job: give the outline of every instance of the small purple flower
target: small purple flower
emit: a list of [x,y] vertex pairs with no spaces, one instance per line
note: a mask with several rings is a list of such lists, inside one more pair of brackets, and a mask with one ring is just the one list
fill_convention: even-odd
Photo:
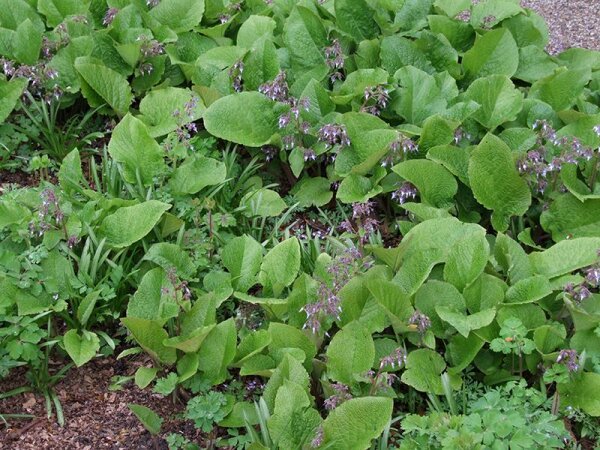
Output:
[[244,69],[244,64],[242,60],[238,60],[237,62],[233,64],[228,73],[232,83],[232,86],[235,92],[241,92],[243,89],[243,79],[242,77]]
[[349,387],[347,385],[340,383],[333,383],[331,386],[334,392],[335,393],[324,401],[324,408],[330,411],[334,409],[342,403],[353,398],[349,391]]
[[150,8],[156,7],[160,2],[160,0],[147,0],[146,3],[146,5]]
[[569,372],[575,372],[579,370],[579,356],[576,350],[570,349],[564,349],[560,351],[556,361],[557,363],[566,365]]
[[352,205],[353,211],[352,215],[354,219],[363,217],[368,216],[373,213],[374,202],[369,201],[362,203],[355,203]]
[[399,204],[403,204],[407,202],[407,201],[411,199],[415,199],[418,193],[417,189],[412,183],[408,182],[404,182],[396,191],[392,192],[391,197],[392,199],[397,201]]
[[109,8],[106,13],[103,19],[103,25],[108,26],[113,22],[115,18],[119,11],[119,9],[115,8]]
[[283,128],[285,128],[290,124],[291,118],[289,113],[279,116],[278,125],[280,129]]
[[282,70],[275,78],[273,81],[262,84],[264,85],[259,86],[258,91],[262,93],[266,96],[272,100],[282,102],[287,102],[289,99],[289,87],[286,80],[286,73]]
[[320,447],[323,441],[324,437],[324,431],[322,426],[319,426],[316,431],[314,437],[311,442],[311,446],[312,448],[316,448]]
[[406,352],[402,347],[398,347],[390,354],[380,359],[380,370],[386,366],[390,366],[393,368],[400,367],[404,365],[406,361],[407,356]]
[[318,138],[320,142],[325,142],[326,146],[331,147],[338,145],[343,148],[344,147],[350,146],[350,140],[347,134],[345,126],[337,124],[326,124],[319,129],[318,134]]
[[315,152],[312,148],[305,148],[303,151],[304,155],[303,157],[305,162],[308,161],[315,161],[317,158],[317,156]]
[[422,313],[418,310],[416,310],[412,315],[409,320],[409,325],[415,325],[418,332],[422,335],[431,327],[431,321],[428,316]]
[[592,286],[595,287],[599,287],[600,285],[600,266],[589,267],[585,272],[585,278],[588,283]]
[[600,137],[600,124],[598,125],[597,125],[593,127],[593,131],[595,132],[598,137]]

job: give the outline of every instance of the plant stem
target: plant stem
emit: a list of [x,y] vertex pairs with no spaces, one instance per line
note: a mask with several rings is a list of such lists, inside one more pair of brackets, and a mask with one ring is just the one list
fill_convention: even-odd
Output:
[[597,155],[593,157],[591,161],[592,167],[589,180],[589,186],[592,193],[594,192],[594,189],[598,173],[599,159]]

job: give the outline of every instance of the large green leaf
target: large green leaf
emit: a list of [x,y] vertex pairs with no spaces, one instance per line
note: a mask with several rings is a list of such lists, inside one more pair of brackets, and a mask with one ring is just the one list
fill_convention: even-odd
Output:
[[579,96],[583,93],[584,88],[591,79],[590,69],[571,70],[561,67],[555,71],[552,75],[537,81],[531,86],[529,97],[539,99],[552,106],[557,112],[568,108],[574,104]]
[[556,242],[575,237],[600,237],[600,199],[592,199],[581,201],[571,194],[566,194],[558,196],[550,205],[550,208],[542,213],[540,220],[541,225],[544,229],[552,234],[552,238]]
[[27,85],[27,80],[18,78],[8,81],[0,79],[0,123],[4,121],[10,114],[15,107],[24,90]]
[[158,5],[151,9],[150,16],[154,19],[178,33],[188,31],[199,24],[203,16],[205,8],[205,0],[161,0]]
[[433,350],[427,349],[418,349],[409,353],[406,362],[406,370],[402,375],[401,380],[418,391],[439,395],[443,395],[444,391],[440,376],[446,367],[445,361],[438,353]]
[[473,5],[470,20],[471,25],[476,28],[484,26],[490,28],[506,19],[516,15],[523,11],[519,4],[511,0],[484,0]]
[[469,79],[473,79],[483,77],[490,75],[505,75],[510,78],[515,74],[519,63],[519,55],[517,45],[509,30],[502,28],[489,31],[482,36],[478,37],[473,47],[465,53],[462,61],[466,74]]
[[[292,348],[301,349],[304,353],[306,358],[304,364],[305,368],[310,371],[312,367],[312,361],[317,352],[316,346],[307,336],[303,331],[295,327],[281,323],[273,322],[269,324],[268,331],[271,337],[269,345],[269,353],[277,358],[277,353],[281,350]],[[281,353],[281,358],[283,357],[283,353]]]
[[420,126],[426,118],[434,114],[443,112],[446,108],[447,104],[447,100],[444,96],[434,77],[423,71],[412,66],[408,66],[400,69],[396,72],[394,76],[398,81],[400,87],[397,99],[392,105],[395,111],[408,122]]
[[176,349],[167,347],[162,342],[169,337],[167,333],[158,322],[146,319],[128,317],[122,319],[123,324],[127,327],[137,342],[152,358],[161,363],[169,365],[174,364],[177,358]]
[[126,181],[132,184],[137,184],[138,174],[140,179],[144,185],[149,185],[153,182],[153,178],[165,169],[164,157],[164,153],[160,146],[150,135],[145,124],[128,113],[114,129],[108,147],[109,154],[117,161],[123,164],[123,175]]
[[471,188],[477,201],[487,208],[492,210],[492,224],[497,231],[505,231],[508,227],[510,217],[523,215],[527,210],[531,202],[531,194],[526,181],[519,176],[511,151],[501,139],[488,133],[471,154],[468,171]]
[[[139,108],[141,114],[138,118],[142,120],[148,127],[149,133],[152,137],[159,137],[177,129],[177,127],[196,120],[200,118],[205,108],[200,99],[192,92],[186,89],[171,87],[164,87],[166,88],[152,90],[141,100]],[[195,107],[189,107],[195,105]]]
[[581,409],[592,417],[600,417],[600,374],[594,373],[583,373],[566,383],[558,384],[558,389],[561,396],[561,400],[565,405]]
[[517,90],[508,77],[501,75],[493,75],[487,77],[478,79],[471,84],[465,94],[466,98],[475,102],[482,106],[472,115],[476,120],[488,129],[492,130],[505,122],[514,120],[522,108],[523,98],[523,94]]
[[327,349],[327,374],[330,379],[349,385],[354,385],[358,381],[363,380],[365,374],[371,367],[375,354],[375,348],[370,332],[364,327],[357,322],[352,322],[344,327],[341,331],[337,332],[331,341]]
[[119,209],[105,218],[100,227],[100,234],[106,238],[108,245],[118,248],[126,247],[138,241],[148,234],[160,220],[165,212],[172,206],[155,200],[151,200],[132,206],[119,208]]
[[583,237],[569,240],[562,240],[548,249],[542,252],[536,252],[529,254],[529,259],[534,269],[535,273],[551,278],[572,272],[578,269],[595,264],[598,259],[598,249],[600,249],[600,237]]
[[141,280],[138,288],[127,304],[127,317],[141,318],[155,321],[163,325],[169,318],[176,317],[179,311],[179,307],[170,293],[163,292],[163,289],[168,289],[170,284],[165,272],[162,268],[154,268],[145,273]]
[[269,17],[261,15],[251,15],[244,20],[239,29],[237,34],[236,41],[237,45],[249,49],[255,47],[255,43],[263,38],[273,39],[273,33],[277,25],[276,21]]
[[539,300],[551,294],[552,290],[550,283],[546,277],[539,275],[538,275],[520,280],[508,289],[506,293],[506,303],[517,304],[531,303]]
[[266,254],[260,267],[259,280],[262,285],[271,287],[277,296],[284,288],[292,284],[298,274],[300,267],[300,245],[297,238],[292,237],[278,244]]
[[470,315],[466,315],[465,313],[448,306],[438,305],[435,309],[439,317],[444,321],[448,323],[458,331],[463,337],[467,338],[472,330],[477,330],[491,324],[495,317],[496,311],[495,309],[486,309]]
[[362,397],[346,401],[330,413],[323,423],[323,430],[324,434],[323,445],[330,450],[364,450],[371,447],[371,441],[379,436],[391,419],[394,401],[390,398],[376,397]]
[[301,70],[309,69],[320,65],[324,65],[324,55],[323,50],[329,43],[327,37],[327,33],[319,17],[309,9],[302,6],[297,6],[290,14],[285,23],[283,33],[283,40],[292,62],[294,66]]
[[135,415],[140,421],[146,429],[153,435],[157,435],[160,431],[162,425],[163,419],[155,412],[146,406],[135,404],[129,403],[128,407]]
[[74,15],[85,15],[88,11],[91,0],[38,0],[37,5],[38,11],[46,17],[46,23],[49,27],[53,28],[60,24],[66,17]]
[[262,188],[247,193],[240,201],[240,207],[244,208],[243,214],[248,217],[275,217],[280,215],[285,209],[287,205],[277,192],[270,189]]
[[421,201],[426,204],[439,208],[443,208],[448,207],[453,204],[453,198],[457,191],[458,187],[456,180],[453,175],[440,164],[431,160],[421,159],[414,159],[405,161],[393,167],[393,171],[417,187]]
[[213,385],[221,383],[228,377],[227,367],[232,363],[235,358],[237,339],[237,333],[234,320],[229,319],[216,325],[204,339],[199,351],[199,369],[203,372],[206,379],[210,381]]
[[239,291],[245,292],[256,283],[256,279],[262,260],[263,247],[250,236],[244,235],[230,240],[223,249],[221,256],[223,264],[232,275],[232,284],[235,289]]
[[67,352],[77,367],[81,367],[84,364],[92,359],[100,348],[100,341],[97,335],[92,332],[84,330],[81,335],[75,330],[71,328],[63,337],[63,343]]
[[264,390],[263,397],[270,411],[273,411],[277,393],[280,387],[284,385],[286,381],[291,381],[304,388],[308,394],[308,391],[310,377],[306,370],[300,362],[289,354],[284,356],[282,361],[273,372],[266,385]]
[[164,242],[160,242],[152,245],[146,253],[143,259],[154,263],[161,267],[167,272],[173,269],[179,278],[189,279],[193,277],[196,271],[196,266],[188,254],[177,244]]
[[123,116],[127,113],[133,99],[130,86],[127,80],[124,76],[112,69],[96,62],[86,57],[80,57],[75,60],[75,68],[82,79],[85,83],[85,90],[82,84],[82,92],[87,99],[91,106],[100,106],[104,103],[110,106],[118,115]]
[[244,92],[224,97],[211,104],[204,114],[204,124],[209,133],[219,138],[247,146],[258,147],[269,143],[277,132],[278,128],[278,121],[281,111],[274,102],[258,92]]
[[444,269],[444,279],[454,285],[460,291],[476,280],[484,270],[487,264],[489,256],[489,245],[485,235],[485,229],[478,233],[474,233],[467,237],[459,240],[454,244],[450,250]]
[[226,177],[226,167],[224,163],[215,159],[201,156],[192,156],[176,169],[173,173],[169,183],[174,194],[195,194],[204,188],[222,183]]
[[22,64],[33,65],[37,62],[40,53],[42,42],[42,33],[38,30],[30,19],[27,20],[18,25],[14,36],[13,47],[13,54],[16,60]]
[[481,233],[481,227],[475,224],[463,223],[454,218],[428,220],[417,225],[408,232],[399,247],[399,251],[403,252],[402,262],[393,282],[398,284],[409,294],[415,293],[427,277],[434,266],[447,260],[450,250],[456,241],[471,235]]
[[339,28],[353,37],[357,43],[367,39],[374,39],[379,33],[379,27],[373,17],[375,13],[374,11],[365,0],[335,0],[334,5],[336,18],[336,22]]

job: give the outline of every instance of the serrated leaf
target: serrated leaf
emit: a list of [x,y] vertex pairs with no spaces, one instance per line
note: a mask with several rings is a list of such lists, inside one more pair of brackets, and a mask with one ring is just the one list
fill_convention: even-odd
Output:
[[468,78],[472,79],[484,77],[491,75],[504,75],[511,78],[515,73],[518,67],[519,59],[518,47],[511,33],[507,29],[499,28],[492,30],[477,38],[472,48],[464,54],[462,63]]
[[561,111],[566,109],[573,105],[576,101],[578,96],[582,94],[585,86],[590,80],[590,69],[571,70],[561,67],[552,74],[545,78],[536,81],[531,87],[529,94],[530,98],[537,98],[552,106],[557,111]]
[[474,81],[469,87],[465,94],[466,98],[477,103],[482,106],[472,115],[476,120],[488,129],[492,130],[505,122],[514,120],[522,108],[523,94],[517,90],[508,77],[501,75],[493,75],[484,78],[480,78]]
[[444,279],[452,284],[461,292],[468,286],[478,278],[485,268],[487,264],[489,256],[489,245],[485,236],[485,232],[483,229],[481,233],[471,235],[467,238],[460,239],[453,245],[449,253],[444,269]]
[[223,264],[232,275],[232,286],[239,291],[246,292],[256,281],[256,276],[261,267],[263,247],[251,237],[246,235],[235,238],[228,242],[224,248],[221,256]]
[[420,349],[411,351],[408,355],[406,362],[406,369],[402,375],[401,380],[418,391],[439,395],[443,395],[444,392],[440,376],[446,367],[446,364],[441,356],[435,351],[428,349]]
[[365,0],[335,0],[334,5],[336,19],[336,23],[340,29],[353,37],[356,42],[360,42],[366,39],[371,39],[376,37],[380,32],[379,28],[373,17],[375,12]]
[[352,385],[361,380],[364,375],[371,367],[375,353],[375,348],[370,332],[363,326],[356,322],[352,322],[344,327],[341,331],[337,332],[331,341],[327,349],[327,374],[330,379],[343,383],[347,385]]

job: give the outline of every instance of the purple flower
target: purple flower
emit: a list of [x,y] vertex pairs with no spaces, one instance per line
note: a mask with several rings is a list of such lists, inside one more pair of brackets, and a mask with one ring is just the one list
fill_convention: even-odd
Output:
[[347,385],[340,383],[333,383],[331,386],[334,392],[335,393],[324,401],[324,408],[330,411],[334,409],[338,406],[345,401],[352,399],[352,396],[349,391],[349,387]]
[[289,99],[289,87],[286,80],[286,74],[284,71],[280,71],[273,81],[265,83],[258,88],[258,91],[262,93],[272,100],[282,102],[287,102]]
[[422,313],[418,310],[416,310],[412,315],[409,320],[409,325],[415,325],[418,332],[422,335],[431,327],[431,322],[428,316]]
[[325,142],[327,147],[332,147],[338,145],[341,147],[346,147],[350,145],[350,142],[345,126],[337,124],[326,124],[319,129],[318,134],[318,138],[320,142]]
[[407,356],[406,352],[402,347],[398,347],[390,354],[380,359],[380,370],[386,366],[390,366],[393,368],[400,367],[404,365],[406,361]]
[[393,200],[396,200],[399,204],[403,204],[410,199],[415,199],[418,193],[417,189],[414,185],[409,182],[404,182],[396,191],[392,192],[391,196]]
[[317,156],[314,150],[310,148],[305,148],[303,151],[304,155],[303,157],[305,162],[308,161],[312,161],[316,160]]
[[119,11],[119,9],[115,8],[109,8],[106,13],[103,19],[103,25],[107,26],[111,24],[114,20]]
[[579,370],[579,356],[576,350],[570,349],[564,349],[560,351],[556,361],[557,363],[566,365],[569,372],[575,372]]
[[588,283],[592,286],[595,287],[599,287],[600,285],[600,266],[589,267],[585,272],[585,278]]
[[319,426],[316,431],[314,437],[311,442],[311,446],[312,448],[316,448],[320,447],[323,441],[324,437],[324,431],[322,426]]

